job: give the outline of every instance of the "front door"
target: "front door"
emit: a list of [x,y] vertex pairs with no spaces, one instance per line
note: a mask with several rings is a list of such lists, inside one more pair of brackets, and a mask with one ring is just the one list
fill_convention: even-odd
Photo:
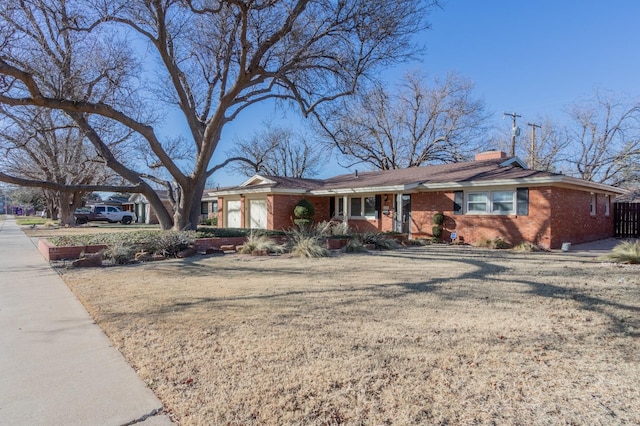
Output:
[[397,194],[395,202],[394,231],[410,235],[411,231],[411,194]]

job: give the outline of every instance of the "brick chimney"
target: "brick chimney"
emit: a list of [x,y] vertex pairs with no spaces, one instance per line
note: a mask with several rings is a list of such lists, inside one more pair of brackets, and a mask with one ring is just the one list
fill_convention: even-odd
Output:
[[501,151],[487,151],[485,152],[479,153],[475,155],[475,161],[480,161],[494,159],[500,159],[507,158],[507,154],[505,152]]

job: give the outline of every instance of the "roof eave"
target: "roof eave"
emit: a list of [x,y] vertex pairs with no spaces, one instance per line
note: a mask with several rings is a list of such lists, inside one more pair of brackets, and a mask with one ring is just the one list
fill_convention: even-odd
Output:
[[419,187],[420,183],[421,182],[411,183],[412,184],[402,185],[369,186],[366,187],[350,188],[322,189],[308,191],[312,195],[334,195],[366,193],[386,193],[410,191]]
[[609,185],[591,182],[580,179],[562,175],[551,176],[524,178],[485,180],[435,183],[425,182],[420,186],[424,189],[434,190],[441,189],[460,189],[480,187],[506,186],[525,185],[534,185],[538,186],[545,185],[559,185],[584,188],[612,194],[623,194],[627,191]]
[[257,187],[235,188],[231,190],[227,190],[213,191],[207,193],[207,197],[213,197],[236,196],[244,195],[249,194],[306,194],[310,191],[306,189],[290,188],[276,188],[269,186],[265,187]]

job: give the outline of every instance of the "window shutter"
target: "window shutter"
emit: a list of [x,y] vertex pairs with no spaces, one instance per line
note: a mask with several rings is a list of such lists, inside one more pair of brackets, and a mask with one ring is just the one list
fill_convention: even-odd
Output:
[[329,201],[329,210],[330,210],[329,215],[330,219],[338,215],[337,214],[335,206],[335,197],[330,197]]
[[380,219],[381,218],[382,200],[382,196],[378,194],[378,195],[375,196],[375,207],[376,211],[377,219]]
[[524,216],[528,215],[528,209],[529,197],[528,188],[517,188],[517,209],[516,211],[517,215],[524,215]]
[[463,191],[454,191],[454,200],[453,211],[454,215],[459,215],[463,214],[463,203],[464,205],[463,196]]

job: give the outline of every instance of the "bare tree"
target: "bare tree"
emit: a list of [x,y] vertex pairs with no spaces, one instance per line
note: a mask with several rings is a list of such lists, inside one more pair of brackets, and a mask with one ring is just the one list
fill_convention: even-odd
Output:
[[484,129],[487,117],[483,101],[472,97],[473,83],[452,72],[443,79],[436,79],[429,85],[422,76],[408,74],[397,91],[391,92],[380,86],[361,92],[353,102],[345,100],[340,108],[334,108],[327,115],[333,118],[326,120],[323,129],[329,140],[351,164],[364,163],[381,170],[415,167],[427,164],[459,162],[467,158]]
[[536,125],[535,140],[531,139],[533,132],[526,136],[522,135],[517,141],[516,152],[528,164],[531,169],[550,172],[565,172],[565,162],[569,144],[567,133],[562,127],[555,123],[549,118],[535,120],[532,124]]
[[[424,20],[427,10],[438,3],[434,0],[254,0],[114,0],[107,2],[84,0],[6,0],[0,7],[0,102],[9,107],[27,105],[64,111],[82,130],[108,165],[132,185],[122,191],[145,193],[164,228],[194,228],[198,221],[201,195],[207,178],[228,162],[213,167],[210,163],[224,127],[250,106],[268,99],[287,101],[299,107],[303,115],[313,114],[319,106],[352,93],[363,77],[373,78],[379,68],[406,59],[416,52],[412,39],[413,34],[426,26]],[[132,131],[156,159],[150,164],[167,171],[172,181],[127,164],[112,152],[98,124],[100,117]],[[189,131],[184,139],[189,145],[179,147],[190,154],[175,160],[172,155],[173,144],[163,138],[159,129],[172,106],[180,112]],[[161,183],[168,188],[176,207],[172,218],[152,187],[151,182]],[[145,42],[148,48],[144,63],[158,63],[154,71],[144,67],[131,46]],[[75,186],[76,190],[95,190],[96,186]],[[61,187],[45,181],[52,190]]]
[[[0,115],[6,127],[0,136],[0,162],[7,173],[37,181],[46,181],[69,187],[92,184],[97,185],[112,181],[115,174],[105,166],[104,162],[95,152],[94,148],[84,138],[82,133],[67,117],[55,111],[47,110],[39,111],[33,108],[14,108],[10,112],[0,107]],[[75,190],[58,190],[44,189],[43,193],[47,203],[47,208],[53,216],[59,215],[62,224],[74,224],[73,211],[79,207],[86,192]]]
[[246,159],[231,164],[231,169],[243,175],[250,176],[261,173],[266,175],[305,178],[313,177],[318,174],[322,159],[324,149],[318,144],[311,143],[307,135],[296,133],[291,130],[266,124],[264,128],[255,132],[245,140],[238,140],[235,144],[230,156]]
[[573,104],[568,111],[570,121],[567,127],[567,133],[570,143],[569,149],[572,155],[567,155],[567,162],[579,178],[618,186],[640,180],[640,102],[628,102],[621,97],[609,92],[596,91],[591,99]]

